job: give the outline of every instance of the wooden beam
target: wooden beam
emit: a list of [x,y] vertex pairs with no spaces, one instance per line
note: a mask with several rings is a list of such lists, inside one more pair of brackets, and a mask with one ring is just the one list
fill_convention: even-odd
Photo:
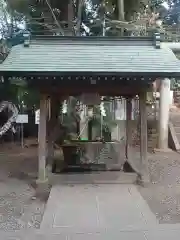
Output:
[[[38,87],[41,89],[41,91],[54,95],[52,94],[56,94],[58,96],[77,96],[82,94],[83,93],[98,93],[99,95],[106,96],[134,96],[138,95],[141,90],[145,87],[143,85],[142,87],[136,86],[120,86],[122,85],[117,86],[113,86],[113,83],[111,86],[105,87],[103,85],[99,86],[91,86],[81,87],[79,84],[78,87],[72,86],[71,84],[67,87],[61,87],[43,86],[42,88],[42,85]],[[38,86],[36,86],[37,89]]]

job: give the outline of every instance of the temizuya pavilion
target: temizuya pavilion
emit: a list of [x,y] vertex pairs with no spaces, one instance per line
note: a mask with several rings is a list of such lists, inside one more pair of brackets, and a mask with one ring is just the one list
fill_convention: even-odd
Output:
[[[159,34],[155,34],[153,38],[141,37],[124,37],[120,38],[102,37],[70,37],[48,36],[35,36],[31,38],[29,36],[25,39],[24,43],[13,47],[5,60],[0,66],[0,74],[6,79],[14,77],[20,77],[26,79],[31,87],[38,89],[41,97],[40,104],[39,146],[38,158],[39,160],[39,167],[38,182],[41,183],[47,182],[46,169],[46,157],[47,115],[47,98],[53,99],[68,96],[79,95],[85,93],[97,93],[103,96],[122,96],[129,97],[139,95],[140,103],[140,159],[143,167],[147,165],[147,127],[146,104],[146,93],[156,78],[164,79],[172,77],[180,77],[180,65],[179,61],[170,49],[161,49],[160,38]],[[55,120],[57,114],[51,108],[52,112],[51,117]],[[142,181],[146,179],[146,174],[142,172],[141,177]],[[127,137],[127,150],[128,148],[128,135]],[[52,108],[56,104],[50,104]],[[47,148],[51,148],[50,143]],[[53,119],[50,128],[53,124]]]

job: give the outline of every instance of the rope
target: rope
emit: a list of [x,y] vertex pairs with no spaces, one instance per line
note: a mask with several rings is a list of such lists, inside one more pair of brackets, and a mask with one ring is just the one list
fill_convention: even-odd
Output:
[[88,124],[89,120],[89,117],[87,117],[85,124],[78,136],[77,139],[78,140],[82,134]]
[[[101,117],[100,124],[100,130],[101,140],[103,137],[103,117],[105,113],[101,112],[106,110],[104,110],[104,106],[103,104],[102,106],[103,102],[101,102],[100,107],[100,113]],[[85,129],[86,128],[90,118],[92,117],[87,116],[86,121],[80,133],[77,138],[78,139],[79,139]],[[100,100],[103,100],[103,96],[102,99]]]
[[2,101],[4,102],[1,102],[0,107],[0,111],[1,113],[4,109],[8,108],[8,110],[12,112],[12,115],[5,124],[1,127],[0,132],[0,137],[4,135],[11,127],[12,129],[12,131],[15,132],[15,130],[13,126],[12,125],[16,120],[18,115],[18,111],[15,105],[10,102],[6,101]]

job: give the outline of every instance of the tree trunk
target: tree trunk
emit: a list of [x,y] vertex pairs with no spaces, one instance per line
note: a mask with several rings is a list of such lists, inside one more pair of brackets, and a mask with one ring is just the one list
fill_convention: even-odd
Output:
[[119,20],[123,21],[124,19],[124,1],[126,0],[117,0],[118,4],[118,20]]
[[82,19],[82,8],[84,0],[83,2],[83,0],[79,0],[77,4],[78,4],[77,7],[77,20],[76,31],[76,35],[79,36],[80,36],[81,21]]
[[128,21],[132,21],[133,19],[134,14],[137,12],[139,12],[140,4],[140,0],[126,0],[124,1],[125,15],[125,20]]

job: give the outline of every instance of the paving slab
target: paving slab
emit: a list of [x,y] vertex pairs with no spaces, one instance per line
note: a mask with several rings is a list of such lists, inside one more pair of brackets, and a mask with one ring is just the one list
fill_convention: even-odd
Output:
[[145,232],[145,236],[147,240],[161,240],[159,239],[168,240],[170,239],[175,240],[179,240],[180,238],[180,228],[179,230],[175,229],[177,230],[171,230],[167,231],[165,228],[160,230],[149,231]]
[[37,231],[31,232],[28,231],[20,234],[14,233],[3,233],[5,234],[0,233],[0,239],[7,240],[56,240],[85,240],[83,239],[92,240],[108,240],[110,239],[117,240],[121,239],[126,240],[146,240],[145,232],[143,231],[128,231],[122,232],[108,231],[103,231],[100,233],[79,234],[75,233],[71,234],[55,233],[38,233]]
[[95,185],[88,184],[86,185],[63,185],[53,186],[49,198],[44,216],[40,227],[40,231],[45,232],[51,231],[55,233],[68,233],[91,234],[100,233],[105,230],[113,230],[116,232],[137,229],[143,229],[149,226],[158,224],[155,216],[151,211],[146,203],[139,193],[135,185],[115,185],[111,184]]
[[9,235],[0,234],[0,239],[7,240],[60,240],[85,240],[83,239],[90,240],[108,240],[110,239],[117,240],[121,239],[126,240],[161,240],[159,239],[167,240],[171,239],[175,240],[179,240],[180,230],[160,230],[154,229],[154,231],[146,230],[148,231],[103,231],[99,233],[92,233],[86,234],[82,233],[82,234],[75,233],[71,234],[56,233],[29,233],[18,235],[14,233],[14,237],[12,234],[8,236]]
[[117,240],[121,239],[126,240],[160,240],[158,239],[168,240],[170,239],[177,240],[179,239],[180,231],[180,227],[178,230],[177,225],[174,229],[173,225],[166,225],[166,224],[162,226],[158,225],[157,225],[153,227],[151,225],[150,229],[142,230],[134,230],[124,231],[112,230],[106,231],[108,230],[102,230],[101,232],[93,233],[60,233],[48,232],[44,233],[37,230],[30,231],[28,230],[16,232],[0,232],[0,239],[7,240],[62,240],[85,240],[83,239],[92,240],[108,240],[110,239]]
[[34,234],[26,235],[19,237],[18,236],[10,237],[6,236],[6,237],[0,235],[0,239],[7,240],[52,240],[86,240],[107,240],[111,239],[116,240],[122,239],[125,240],[146,240],[146,237],[144,232],[126,232],[118,233],[113,232],[109,233],[104,233],[86,234],[75,234],[71,235],[57,234]]
[[87,240],[94,240],[92,239],[99,240],[111,240],[109,239],[118,240],[122,239],[125,240],[146,240],[146,237],[144,232],[108,232],[106,233],[87,234],[75,234],[74,236],[70,236],[69,235],[68,240],[82,240],[86,239]]

